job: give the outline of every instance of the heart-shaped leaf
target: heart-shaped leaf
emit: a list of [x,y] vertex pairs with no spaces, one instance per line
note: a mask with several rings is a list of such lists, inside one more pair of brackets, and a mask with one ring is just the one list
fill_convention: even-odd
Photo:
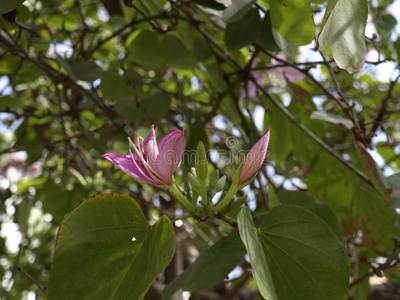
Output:
[[[246,244],[257,284],[264,298],[269,300],[274,298],[264,293],[266,283],[272,285],[276,291],[277,299],[293,300],[298,299],[318,300],[323,299],[330,300],[347,299],[349,268],[349,263],[343,240],[339,238],[329,225],[313,211],[297,206],[283,204],[271,210],[264,218],[260,228],[255,227],[251,217],[250,211],[247,207],[243,208],[238,217],[239,231],[242,239]],[[261,280],[260,273],[270,271],[273,279]]]
[[169,219],[163,215],[153,226],[149,225],[138,204],[131,197],[121,194],[103,194],[85,200],[65,218],[58,232],[53,261],[48,284],[47,299],[102,299],[107,300],[142,299],[153,281],[169,264],[175,252],[175,240],[173,226]]

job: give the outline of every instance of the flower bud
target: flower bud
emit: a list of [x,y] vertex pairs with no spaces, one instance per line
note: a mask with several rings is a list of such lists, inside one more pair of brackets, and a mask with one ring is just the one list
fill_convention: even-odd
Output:
[[240,168],[240,172],[238,180],[238,186],[245,184],[252,180],[256,175],[261,167],[264,161],[267,151],[270,135],[270,129],[269,127],[263,135],[251,149],[243,161]]
[[205,180],[206,180],[208,171],[208,162],[205,151],[204,144],[200,141],[198,144],[197,151],[195,167],[197,176],[200,181]]

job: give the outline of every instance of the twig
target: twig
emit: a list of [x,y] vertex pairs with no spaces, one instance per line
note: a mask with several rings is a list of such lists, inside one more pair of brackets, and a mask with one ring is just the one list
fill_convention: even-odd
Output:
[[392,111],[388,111],[387,108],[387,104],[392,95],[393,90],[396,84],[400,78],[400,72],[399,74],[395,79],[391,81],[390,85],[385,97],[382,100],[382,104],[377,116],[374,122],[374,124],[368,136],[368,137],[372,138],[375,134],[378,128],[382,126],[382,121],[385,115],[387,114],[391,114],[394,112]]
[[30,280],[42,291],[45,293],[46,293],[46,287],[43,286],[21,267],[17,267],[17,271],[18,270],[22,273]]

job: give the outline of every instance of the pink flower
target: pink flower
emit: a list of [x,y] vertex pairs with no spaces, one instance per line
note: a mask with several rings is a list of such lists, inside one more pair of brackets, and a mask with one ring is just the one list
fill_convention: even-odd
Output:
[[267,151],[270,135],[270,129],[269,127],[263,135],[251,149],[245,158],[242,164],[238,182],[239,186],[243,184],[248,182],[254,178],[261,167],[264,161]]
[[184,130],[174,129],[162,137],[157,144],[156,137],[157,128],[152,127],[150,133],[145,140],[136,134],[137,142],[137,146],[129,138],[129,149],[130,153],[126,155],[122,155],[115,153],[107,153],[100,156],[112,162],[123,171],[134,178],[155,185],[167,185],[169,186],[173,184],[173,175],[182,159],[186,146],[184,134]]

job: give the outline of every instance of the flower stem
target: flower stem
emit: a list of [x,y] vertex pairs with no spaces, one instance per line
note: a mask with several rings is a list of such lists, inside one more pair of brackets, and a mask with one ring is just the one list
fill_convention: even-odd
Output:
[[224,207],[228,205],[238,190],[238,187],[235,185],[231,185],[231,186],[224,198],[213,208],[213,213],[216,213],[223,209]]
[[191,212],[195,212],[196,210],[196,206],[189,202],[186,198],[179,190],[174,183],[172,185],[167,187],[167,190],[184,206]]

